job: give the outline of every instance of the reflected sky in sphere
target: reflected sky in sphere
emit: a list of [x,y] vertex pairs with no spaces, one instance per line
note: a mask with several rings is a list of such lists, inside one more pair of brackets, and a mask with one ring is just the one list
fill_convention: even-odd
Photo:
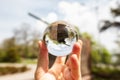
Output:
[[70,54],[74,45],[75,42],[77,41],[78,37],[77,33],[74,27],[66,22],[64,21],[57,21],[53,23],[48,26],[45,31],[44,34],[43,40],[44,40],[47,46],[48,52],[53,55],[56,56],[64,56]]

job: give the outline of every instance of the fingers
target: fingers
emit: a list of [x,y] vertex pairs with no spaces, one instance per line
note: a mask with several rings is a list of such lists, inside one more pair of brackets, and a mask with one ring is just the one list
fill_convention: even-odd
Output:
[[38,55],[38,61],[37,65],[36,74],[37,76],[39,73],[39,77],[43,75],[44,73],[48,71],[48,66],[49,62],[48,59],[49,61],[48,56],[48,51],[44,42],[40,41],[38,43],[40,51]]
[[81,80],[81,74],[80,65],[80,61],[77,56],[76,54],[72,54],[69,58],[69,60],[66,67],[65,66],[64,72],[64,76],[65,80]]
[[82,46],[82,41],[81,40],[77,40],[79,41],[75,43],[73,47],[72,54],[76,54],[79,60],[80,58]]
[[72,76],[74,80],[79,80],[80,77],[81,79],[81,75],[80,71],[81,73],[80,68],[80,63],[81,65],[80,61],[81,62],[80,58],[82,46],[82,41],[81,40],[77,40],[79,41],[75,43],[71,54],[68,59],[66,64],[71,71],[69,72],[71,72],[71,76]]
[[64,69],[63,76],[65,80],[76,80],[74,79],[73,78],[71,75],[70,69],[67,67]]
[[70,58],[70,62],[69,67],[71,71],[71,75],[74,80],[79,80],[81,76],[80,69],[80,60],[79,62],[78,58],[76,54],[73,54]]
[[81,40],[77,40],[79,41],[75,43],[73,47],[73,49],[71,53],[71,55],[70,55],[69,55],[68,59],[66,63],[66,65],[70,66],[69,65],[70,59],[69,58],[72,57],[70,56],[74,54],[76,54],[79,61],[80,61],[80,58],[82,46],[82,41]]
[[38,56],[38,60],[39,58],[38,63],[38,67],[42,67],[46,72],[48,70],[48,66],[49,62],[48,59],[49,61],[48,56],[48,51],[46,46],[44,42],[43,41],[39,41],[38,44],[39,44],[40,52]]
[[66,59],[66,57],[57,57],[53,65],[49,71],[51,73],[55,75],[57,79],[57,76],[59,76],[63,70],[65,61]]

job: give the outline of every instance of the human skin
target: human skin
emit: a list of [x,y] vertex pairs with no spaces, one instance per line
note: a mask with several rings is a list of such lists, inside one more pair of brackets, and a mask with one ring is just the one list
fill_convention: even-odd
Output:
[[81,59],[80,61],[82,44],[81,40],[77,40],[79,41],[75,43],[72,51],[67,60],[66,62],[66,56],[62,57],[57,57],[54,63],[51,68],[48,67],[49,65],[48,51],[46,46],[44,42],[42,41],[40,41],[38,42],[40,51],[38,56],[38,60],[37,67],[35,73],[35,80],[82,80],[81,77],[81,69],[80,71],[81,65]]

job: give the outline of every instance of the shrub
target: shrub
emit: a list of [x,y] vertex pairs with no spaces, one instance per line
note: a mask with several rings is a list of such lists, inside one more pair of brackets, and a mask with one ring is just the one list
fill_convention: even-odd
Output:
[[7,67],[0,67],[0,75],[12,74],[17,73],[24,72],[30,69],[25,66],[19,67],[9,66],[5,66]]
[[9,48],[9,49],[1,51],[0,52],[0,62],[19,62],[20,60],[20,55],[18,54],[16,49],[14,48]]

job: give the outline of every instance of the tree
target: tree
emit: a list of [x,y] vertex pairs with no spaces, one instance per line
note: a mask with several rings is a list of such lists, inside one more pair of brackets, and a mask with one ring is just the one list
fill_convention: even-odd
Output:
[[100,28],[100,32],[102,32],[109,29],[110,28],[118,28],[117,31],[118,29],[117,36],[118,34],[117,39],[116,41],[115,41],[118,46],[118,48],[119,49],[115,50],[116,55],[118,55],[119,55],[119,56],[116,57],[118,57],[118,61],[119,60],[120,53],[120,31],[119,33],[120,29],[120,21],[116,21],[115,19],[119,17],[120,17],[120,4],[117,0],[116,5],[118,6],[116,8],[112,8],[110,9],[112,16],[114,20],[113,21],[111,20],[102,20],[101,22],[105,24],[101,27],[103,28]]
[[[115,19],[114,21],[110,20],[103,20],[99,23],[104,23],[104,25],[100,28],[100,32],[104,31],[112,27],[117,28],[119,28],[120,30],[120,22],[119,21],[115,21]],[[113,19],[118,18],[116,17],[120,17],[120,3],[118,2],[116,2],[117,7],[115,8],[111,8],[110,11],[113,16],[112,15]]]
[[2,47],[0,51],[0,62],[16,62],[20,61],[20,57],[21,59],[18,49],[18,47],[15,43],[15,38],[13,37],[5,40],[4,41],[2,45]]
[[14,36],[17,44],[20,45],[21,51],[21,56],[25,58],[27,57],[28,58],[33,57],[37,57],[37,47],[38,47],[37,43],[40,38],[41,34],[40,32],[36,30],[31,28],[31,25],[27,24],[29,23],[24,23],[18,28],[14,29]]

